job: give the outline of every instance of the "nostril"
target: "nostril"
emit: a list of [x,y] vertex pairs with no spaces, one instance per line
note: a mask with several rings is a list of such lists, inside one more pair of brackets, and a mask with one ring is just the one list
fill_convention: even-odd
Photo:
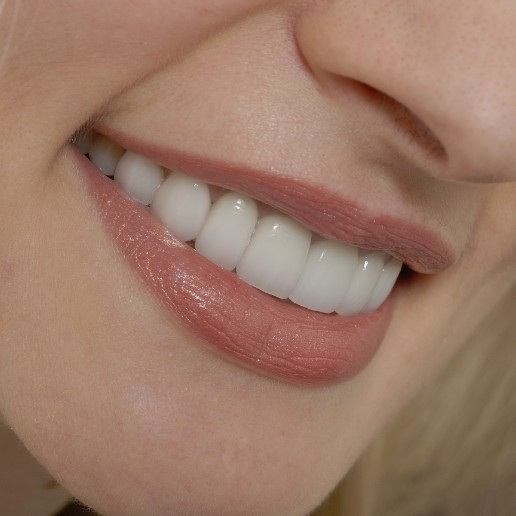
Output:
[[383,119],[387,120],[387,126],[392,128],[409,146],[415,147],[428,159],[438,161],[442,163],[448,161],[448,153],[444,145],[433,130],[413,111],[403,103],[384,92],[364,82],[330,72],[323,73],[318,71],[318,81],[324,85],[324,91],[338,102],[339,97],[347,96],[352,92],[354,96],[359,98],[370,108]]
[[368,100],[380,110],[384,112],[393,122],[396,129],[401,133],[404,138],[408,139],[411,143],[416,144],[426,152],[429,157],[443,161],[447,159],[447,153],[445,147],[428,125],[406,106],[394,98],[364,83],[359,84]]

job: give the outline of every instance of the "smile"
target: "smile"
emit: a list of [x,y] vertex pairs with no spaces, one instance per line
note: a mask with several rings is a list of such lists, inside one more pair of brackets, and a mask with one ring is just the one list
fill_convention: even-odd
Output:
[[316,235],[291,218],[267,207],[244,195],[221,189],[212,190],[205,182],[177,172],[166,171],[155,163],[137,154],[122,149],[103,136],[98,136],[88,151],[91,162],[101,171],[114,179],[124,192],[137,202],[150,206],[150,212],[173,234],[182,242],[191,242],[198,252],[212,262],[229,271],[234,271],[240,279],[266,293],[316,311],[346,315],[375,310],[384,302],[393,287],[402,265],[400,261],[380,251],[367,251]]
[[[369,250],[318,234],[290,216],[255,198],[228,188],[220,181],[204,181],[180,167],[165,168],[150,158],[121,146],[104,136],[98,134],[91,145],[84,140],[77,143],[89,157],[89,162],[76,151],[74,157],[87,188],[106,227],[122,255],[161,302],[202,341],[220,350],[230,359],[274,378],[303,383],[323,383],[350,379],[370,362],[382,340],[391,316],[394,296],[390,295],[403,262],[383,250]],[[414,257],[421,258],[421,250],[416,247]],[[105,176],[114,176],[114,181],[107,180]]]

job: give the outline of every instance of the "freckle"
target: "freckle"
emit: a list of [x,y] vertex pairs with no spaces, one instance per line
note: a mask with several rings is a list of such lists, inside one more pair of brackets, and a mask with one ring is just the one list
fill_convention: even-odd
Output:
[[0,278],[2,278],[2,282],[6,283],[10,280],[14,279],[15,275],[15,267],[13,263],[11,262],[0,262]]
[[44,485],[44,489],[49,490],[53,490],[59,487],[59,485],[56,480],[52,479],[51,479]]

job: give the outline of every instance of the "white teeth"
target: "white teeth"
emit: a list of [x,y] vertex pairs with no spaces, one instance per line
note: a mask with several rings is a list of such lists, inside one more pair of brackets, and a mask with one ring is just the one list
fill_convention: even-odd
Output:
[[151,205],[151,212],[179,239],[187,242],[195,239],[201,230],[211,205],[210,194],[208,187],[205,183],[173,171],[160,186]]
[[124,153],[124,149],[115,143],[101,135],[97,135],[94,139],[89,151],[89,155],[90,159],[101,172],[108,176],[113,176],[118,162]]
[[385,254],[380,252],[367,252],[359,257],[357,267],[353,279],[349,288],[345,294],[343,300],[336,309],[337,314],[348,315],[361,311],[367,302],[382,272]]
[[115,170],[114,179],[122,188],[126,192],[136,200],[146,205],[150,204],[158,188],[163,180],[164,176],[162,168],[153,162],[137,154],[127,151],[122,157],[118,163]]
[[402,266],[402,262],[390,256],[386,261],[379,279],[373,290],[369,299],[364,308],[365,311],[374,311],[383,303],[391,291],[394,284],[400,272]]
[[185,242],[195,241],[196,250],[211,261],[230,271],[235,269],[238,276],[247,283],[267,293],[282,299],[290,298],[292,302],[315,311],[348,315],[376,310],[385,300],[391,291],[402,266],[400,261],[380,251],[364,251],[346,244],[316,237],[312,243],[312,233],[289,217],[278,213],[270,207],[258,204],[252,199],[234,192],[223,193],[212,205],[208,184],[177,172],[171,172],[164,180],[164,171],[160,166],[144,157],[128,151],[101,135],[96,135],[91,143],[91,133],[87,133],[74,142],[84,153],[88,153],[91,160],[105,175],[111,175],[124,191],[140,203],[150,205],[150,211],[179,239]]
[[358,254],[357,248],[334,241],[326,240],[321,240],[312,244],[309,251],[307,260],[300,278],[294,290],[290,295],[290,299],[295,303],[310,309],[326,313],[334,312],[348,288],[353,278],[357,264]]
[[255,201],[245,196],[233,192],[222,195],[214,204],[200,233],[195,242],[195,248],[205,257],[227,270],[232,270],[236,267],[250,240],[258,219],[258,209]]
[[277,214],[266,216],[260,220],[248,246],[236,268],[237,275],[245,281],[263,291],[283,299],[287,299],[295,286],[301,274],[308,252],[311,236],[311,232],[287,216]]

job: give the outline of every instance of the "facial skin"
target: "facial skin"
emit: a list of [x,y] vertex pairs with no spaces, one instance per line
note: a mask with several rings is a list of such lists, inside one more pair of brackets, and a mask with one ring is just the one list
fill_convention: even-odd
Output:
[[[516,147],[513,142],[516,113],[516,48],[512,35],[516,17],[514,2],[439,2],[319,1],[229,0],[69,2],[6,3],[0,26],[0,45],[5,48],[0,76],[0,163],[2,174],[0,239],[0,414],[40,462],[74,495],[103,514],[304,514],[318,505],[387,422],[446,363],[516,279]],[[372,210],[388,205],[391,215],[409,217],[438,231],[456,255],[456,264],[439,274],[416,277],[400,291],[386,339],[372,362],[353,381],[320,387],[302,387],[270,379],[222,358],[167,314],[118,255],[78,185],[65,144],[76,129],[97,112],[104,127],[190,153],[311,181],[337,194],[350,193]]]

